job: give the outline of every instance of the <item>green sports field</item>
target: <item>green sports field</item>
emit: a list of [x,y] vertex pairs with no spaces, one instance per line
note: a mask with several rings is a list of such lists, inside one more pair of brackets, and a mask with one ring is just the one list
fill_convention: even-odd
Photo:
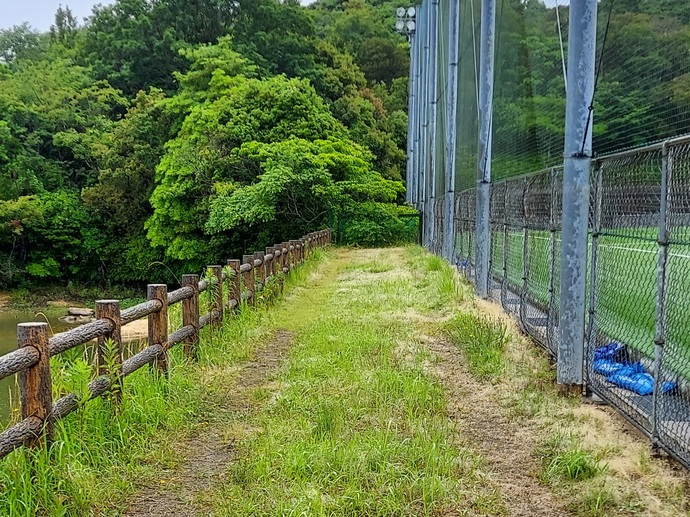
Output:
[[[596,294],[596,327],[598,332],[648,356],[653,357],[658,285],[657,278],[658,250],[655,228],[633,228],[629,230],[602,234],[598,244],[597,276],[595,280]],[[666,364],[674,371],[690,379],[690,246],[672,243],[668,248],[666,312]],[[528,296],[544,308],[548,306],[550,257],[551,253],[549,232],[529,230],[527,234],[527,260]],[[494,233],[492,253],[492,274],[502,276],[505,238],[507,240],[506,269],[508,282],[519,292],[523,284],[523,265],[524,231],[515,228],[506,234],[501,231]],[[556,238],[555,278],[556,296],[559,296],[558,285],[560,274],[560,238]],[[466,237],[462,249],[467,251],[468,241]],[[591,278],[588,278],[588,301]],[[592,246],[590,237],[590,264]]]

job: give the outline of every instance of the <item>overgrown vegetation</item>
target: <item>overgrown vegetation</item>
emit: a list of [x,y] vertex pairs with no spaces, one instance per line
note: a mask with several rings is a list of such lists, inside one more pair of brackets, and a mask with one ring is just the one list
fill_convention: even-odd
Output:
[[[144,367],[125,379],[121,404],[115,405],[112,392],[89,402],[87,385],[93,378],[96,366],[93,345],[70,350],[51,359],[54,400],[74,392],[83,401],[77,411],[56,423],[54,441],[50,448],[26,449],[16,451],[2,461],[0,472],[0,514],[5,516],[119,514],[129,498],[145,485],[165,484],[168,480],[157,477],[159,468],[175,468],[181,459],[175,445],[187,436],[204,430],[208,423],[208,404],[218,386],[207,379],[206,370],[216,364],[229,368],[250,358],[255,338],[267,332],[259,326],[267,316],[263,309],[276,300],[277,294],[272,287],[259,296],[256,310],[245,306],[236,315],[226,318],[221,328],[203,329],[197,353],[198,364],[185,358],[180,345],[170,351],[168,378],[158,375],[154,368]],[[288,290],[305,282],[305,272],[321,259],[322,251],[316,250],[312,261],[281,279]],[[181,328],[181,305],[174,305],[169,312],[171,328]],[[205,312],[210,306],[211,295],[216,287],[211,280],[209,289],[200,296],[200,309]],[[147,343],[128,343],[125,355],[133,355]],[[17,420],[19,413],[18,401],[13,402],[13,420]],[[217,385],[228,380],[216,379]]]

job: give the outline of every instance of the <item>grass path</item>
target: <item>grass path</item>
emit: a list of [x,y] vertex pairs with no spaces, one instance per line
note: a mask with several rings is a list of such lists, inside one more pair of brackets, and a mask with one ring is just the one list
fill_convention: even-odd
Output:
[[583,408],[554,394],[548,362],[522,337],[488,305],[474,301],[450,267],[418,248],[377,250],[334,250],[319,262],[310,264],[282,302],[223,337],[223,350],[246,350],[244,362],[229,361],[214,351],[213,340],[203,345],[199,381],[205,388],[200,413],[204,417],[175,449],[179,457],[136,497],[123,514],[129,516],[241,516],[324,515],[397,516],[438,515],[449,516],[686,515],[686,475],[644,454],[644,442],[618,430],[622,424],[604,409]]

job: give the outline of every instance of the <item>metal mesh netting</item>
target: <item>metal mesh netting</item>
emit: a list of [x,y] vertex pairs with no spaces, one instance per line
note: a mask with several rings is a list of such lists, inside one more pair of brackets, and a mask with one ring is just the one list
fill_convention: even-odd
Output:
[[[602,0],[599,6],[599,52],[602,62],[595,100],[594,150],[600,154],[636,147],[687,133],[690,129],[690,59],[688,55],[688,42],[690,38],[690,10],[685,2],[674,2],[659,0],[651,2]],[[605,44],[603,36],[608,25],[608,32]]]
[[[634,375],[653,365],[657,290],[658,229],[661,189],[661,152],[656,150],[602,160],[598,172],[599,178],[594,188],[595,205],[593,209],[595,222],[594,242],[591,247],[596,256],[592,259],[597,276],[593,280],[595,287],[594,310],[587,353],[588,383],[598,393],[624,409],[631,419],[646,430],[651,430],[652,396],[636,393],[636,386],[625,387],[618,377],[612,377],[611,364],[630,365],[631,382],[647,383],[649,378]],[[613,362],[601,359],[605,346],[614,351]]]
[[524,264],[523,258],[524,246],[524,200],[525,178],[506,180],[504,247],[503,251],[505,267],[504,278],[502,284],[502,295],[501,299],[503,307],[508,313],[516,316],[520,314],[523,278],[524,274],[523,268]]
[[460,31],[459,54],[458,97],[457,132],[456,168],[455,174],[456,190],[462,191],[476,187],[478,140],[478,85],[477,81],[479,42],[478,34],[480,21],[480,0],[467,0],[460,3]]
[[567,29],[567,18],[561,21],[561,16],[568,9],[563,7],[549,7],[539,2],[522,2],[514,0],[497,0],[495,74],[492,169],[494,179],[500,179],[543,169],[562,162],[564,137],[565,86],[562,50],[565,36],[563,28]]
[[[600,0],[599,7],[597,54],[598,83],[593,108],[593,147],[601,156],[593,160],[589,218],[585,368],[587,385],[677,457],[690,466],[690,332],[687,327],[690,320],[690,160],[690,139],[679,138],[661,145],[663,139],[690,133],[690,8],[687,3],[658,0],[654,2],[624,1]],[[564,68],[569,6],[553,1],[497,0],[491,167],[493,180],[490,191],[489,295],[520,321],[524,330],[557,358],[559,336],[564,128],[566,98]],[[448,0],[426,1],[425,14],[435,4],[439,13],[434,26],[438,36],[435,90],[427,95],[427,109],[434,109],[434,116],[424,115],[421,154],[427,206],[425,216],[430,224],[428,247],[440,255],[448,238],[455,242],[454,259],[470,282],[475,282],[476,251],[479,66],[481,0],[460,1],[457,116],[448,116],[448,74],[443,65],[449,56]],[[443,208],[447,193],[444,176],[449,162],[446,147],[449,127],[457,128],[455,154],[455,235],[446,235],[450,230]]]
[[656,415],[656,426],[661,442],[687,463],[690,463],[690,301],[688,295],[690,291],[690,142],[669,149],[668,164],[669,177],[668,188],[668,213],[667,224],[669,232],[669,245],[667,250],[665,311],[662,317],[663,334],[666,339],[661,359],[659,381],[662,388],[658,392],[658,405]]
[[490,286],[489,293],[492,299],[498,303],[501,302],[504,274],[505,268],[503,251],[505,246],[505,222],[506,218],[505,209],[505,200],[507,188],[505,181],[492,184],[491,192],[491,205],[490,209],[491,235],[490,280]]
[[551,273],[553,266],[551,262],[551,238],[550,234],[551,214],[551,194],[552,170],[547,170],[531,176],[526,179],[525,210],[525,222],[527,238],[526,245],[524,290],[521,317],[523,325],[527,332],[543,345],[547,345],[547,332]]
[[474,268],[474,259],[476,255],[474,233],[475,235],[476,217],[476,192],[473,188],[462,192],[458,196],[457,208],[456,212],[457,252],[461,268],[468,280],[472,281]]

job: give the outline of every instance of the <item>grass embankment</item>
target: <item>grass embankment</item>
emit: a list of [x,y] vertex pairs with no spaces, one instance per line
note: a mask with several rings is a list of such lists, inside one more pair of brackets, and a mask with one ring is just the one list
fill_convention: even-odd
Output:
[[[577,515],[597,517],[645,515],[666,516],[687,515],[690,505],[688,494],[689,478],[682,468],[651,457],[648,441],[631,428],[613,409],[603,406],[581,405],[580,400],[560,397],[555,388],[555,373],[541,350],[528,339],[520,335],[516,325],[505,316],[497,306],[483,301],[473,300],[458,310],[447,311],[445,330],[455,345],[461,350],[467,369],[478,383],[478,395],[465,397],[465,404],[494,412],[497,423],[504,419],[506,425],[496,424],[494,435],[511,432],[521,435],[522,448],[529,450],[536,467],[532,474],[542,485],[547,486],[563,501],[567,510]],[[478,447],[492,457],[488,451],[493,447],[500,447],[501,440]],[[490,394],[481,394],[481,386],[491,385]],[[520,456],[519,451],[514,451],[514,462]],[[500,461],[492,463],[501,469]]]

